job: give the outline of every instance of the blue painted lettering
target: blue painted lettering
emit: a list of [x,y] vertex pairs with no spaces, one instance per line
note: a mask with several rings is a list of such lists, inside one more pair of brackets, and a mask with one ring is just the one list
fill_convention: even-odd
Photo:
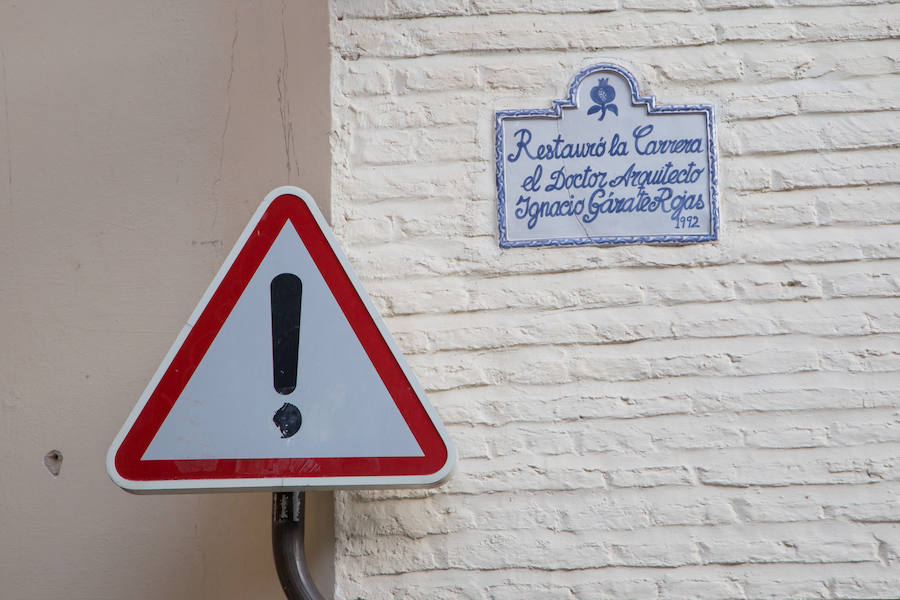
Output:
[[550,173],[549,177],[550,181],[546,187],[546,191],[566,190],[575,189],[591,189],[605,186],[607,173],[594,171],[588,165],[582,172],[571,174],[566,174],[566,168],[564,164],[558,169]]
[[529,129],[523,128],[516,131],[513,136],[516,140],[516,151],[507,155],[507,159],[509,163],[517,162],[523,155],[532,160],[562,160],[578,158],[601,157],[606,153],[606,140],[602,137],[594,141],[574,143],[567,142],[560,134],[548,143],[539,143],[532,146],[533,134]]
[[568,200],[540,201],[532,201],[531,197],[520,196],[516,203],[517,207],[514,213],[518,219],[523,219],[527,218],[526,224],[529,229],[533,229],[540,218],[547,217],[574,216],[580,215],[584,210],[584,199],[574,200],[574,196],[570,195]]
[[632,133],[634,140],[634,146],[637,153],[642,156],[660,154],[693,153],[699,153],[703,152],[703,140],[699,138],[651,139],[644,140],[653,132],[654,126],[651,124],[635,127]]

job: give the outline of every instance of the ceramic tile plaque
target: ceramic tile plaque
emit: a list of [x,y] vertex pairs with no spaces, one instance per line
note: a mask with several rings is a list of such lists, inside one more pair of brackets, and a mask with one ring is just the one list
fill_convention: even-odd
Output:
[[570,87],[567,99],[554,101],[552,109],[497,110],[495,120],[499,230],[501,247],[635,244],[640,243],[685,244],[716,240],[718,225],[713,107],[705,105],[657,106],[653,97],[640,96],[637,83],[629,72],[615,65],[600,64],[577,73]]

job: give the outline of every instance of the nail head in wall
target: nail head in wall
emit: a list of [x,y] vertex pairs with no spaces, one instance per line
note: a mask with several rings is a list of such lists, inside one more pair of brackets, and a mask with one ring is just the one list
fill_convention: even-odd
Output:
[[53,478],[57,478],[60,472],[63,459],[62,453],[58,450],[51,450],[44,455],[43,460],[43,464]]

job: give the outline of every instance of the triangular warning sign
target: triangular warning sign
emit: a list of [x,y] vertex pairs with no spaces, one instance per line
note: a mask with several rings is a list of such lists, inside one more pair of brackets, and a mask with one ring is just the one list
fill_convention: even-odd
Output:
[[157,491],[416,486],[438,484],[449,476],[456,456],[451,441],[346,260],[317,207],[307,193],[295,187],[281,187],[266,197],[226,260],[110,448],[107,459],[108,473],[119,486],[136,493]]

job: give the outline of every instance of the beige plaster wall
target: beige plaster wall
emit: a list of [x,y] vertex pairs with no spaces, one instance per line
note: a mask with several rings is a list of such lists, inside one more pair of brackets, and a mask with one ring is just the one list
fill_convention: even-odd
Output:
[[[34,599],[282,598],[269,548],[270,493],[138,497],[122,492],[108,479],[103,465],[106,449],[259,201],[274,186],[293,183],[309,190],[327,213],[329,188],[328,22],[325,2],[259,3],[211,0],[204,2],[0,2],[0,599]],[[330,495],[315,497],[313,564],[323,588],[331,588]],[[42,466],[43,455],[56,448],[65,456],[58,479]]]

